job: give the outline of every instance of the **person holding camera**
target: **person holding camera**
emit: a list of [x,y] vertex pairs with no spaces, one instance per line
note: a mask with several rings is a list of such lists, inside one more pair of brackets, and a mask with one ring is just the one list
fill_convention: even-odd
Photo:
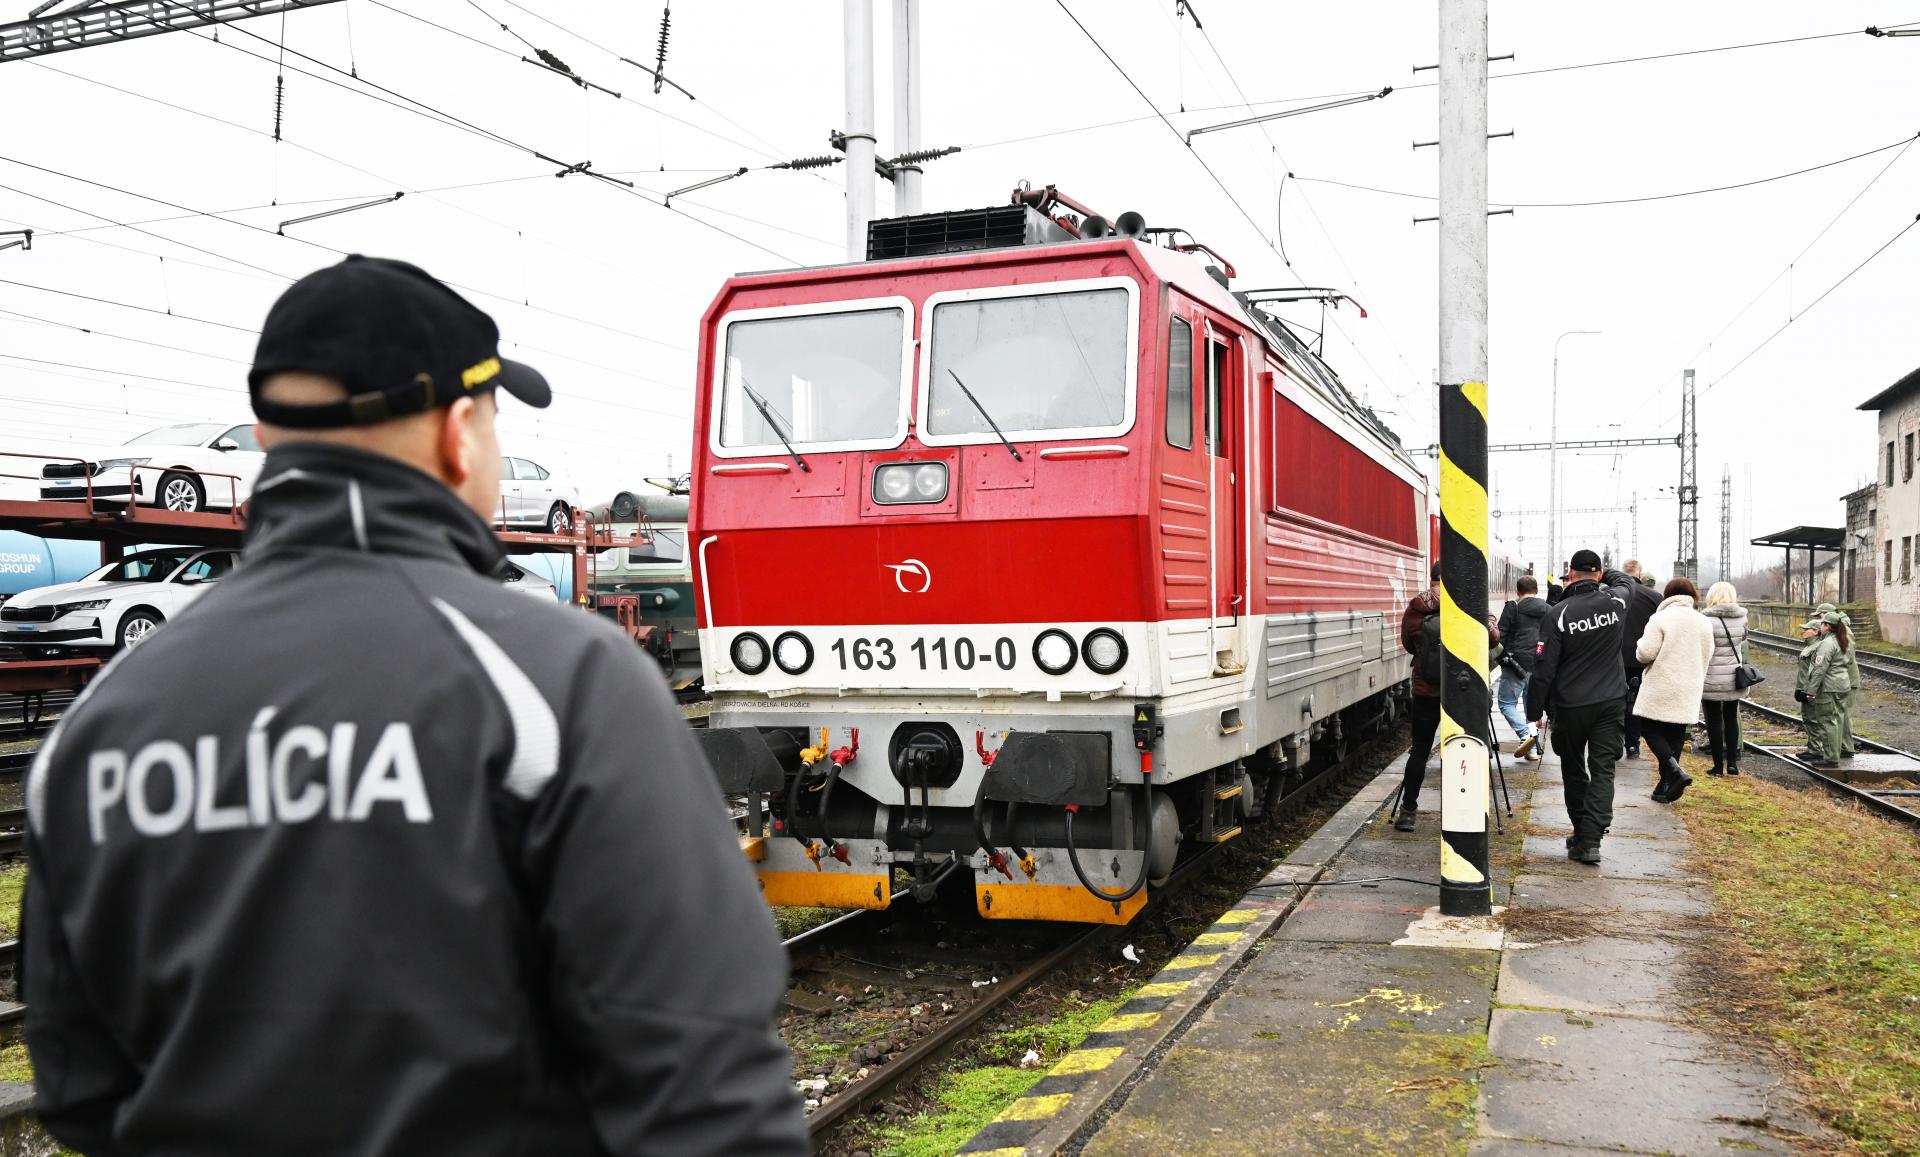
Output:
[[1516,757],[1537,762],[1538,733],[1527,723],[1524,711],[1526,689],[1536,662],[1541,623],[1550,610],[1548,602],[1537,595],[1538,583],[1531,575],[1522,575],[1515,582],[1515,598],[1507,602],[1496,625],[1505,648],[1501,659],[1497,698],[1500,711],[1517,736]]

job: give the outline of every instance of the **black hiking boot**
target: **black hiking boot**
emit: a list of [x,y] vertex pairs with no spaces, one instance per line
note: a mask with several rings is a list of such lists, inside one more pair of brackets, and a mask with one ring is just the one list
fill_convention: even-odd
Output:
[[1580,844],[1571,848],[1568,853],[1569,859],[1580,863],[1596,865],[1602,862],[1600,846],[1597,841],[1590,843]]
[[1402,807],[1395,821],[1395,830],[1402,832],[1412,832],[1416,829],[1417,809],[1413,807]]

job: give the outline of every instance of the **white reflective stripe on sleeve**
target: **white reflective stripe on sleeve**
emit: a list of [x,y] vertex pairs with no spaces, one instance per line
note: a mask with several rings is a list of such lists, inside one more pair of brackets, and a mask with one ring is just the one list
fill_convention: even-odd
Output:
[[352,528],[358,549],[364,552],[370,550],[362,493],[357,480],[348,479],[348,496]]
[[466,642],[503,699],[514,734],[514,753],[504,783],[507,790],[520,798],[530,800],[537,797],[558,769],[559,731],[557,720],[550,706],[529,678],[495,642],[447,602],[434,598],[433,603]]

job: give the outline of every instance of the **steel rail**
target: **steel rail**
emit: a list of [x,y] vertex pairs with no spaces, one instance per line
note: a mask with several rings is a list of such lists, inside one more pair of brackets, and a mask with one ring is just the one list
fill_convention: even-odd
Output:
[[[1920,689],[1920,661],[1889,654],[1858,650],[1858,666],[1863,670]],[[1796,654],[1805,646],[1803,642],[1765,632],[1749,630],[1747,637],[1757,644],[1772,650]]]
[[[816,1140],[904,1079],[942,1056],[979,1021],[1103,936],[1115,933],[1128,925],[1094,925],[1057,946],[1013,976],[1001,981],[982,997],[896,1057],[815,1110],[807,1119],[810,1136]],[[1343,762],[1332,765],[1300,784],[1275,804],[1268,823],[1291,818],[1320,795],[1322,789],[1354,769]],[[1152,893],[1147,907],[1135,915],[1136,922],[1201,875],[1201,871],[1233,843],[1209,846],[1180,865],[1166,883]],[[819,927],[823,928],[846,921],[846,916]]]
[[[1911,825],[1920,826],[1920,811],[1904,807],[1867,789],[1861,788],[1822,772],[1784,748],[1765,746],[1743,736],[1742,747],[1778,759],[1799,769],[1842,798],[1861,804],[1878,815]],[[1802,720],[1793,714],[1747,700],[1740,700],[1741,706],[1763,717],[1798,728],[1802,726]],[[1920,766],[1920,756],[1856,735],[1855,742],[1859,747],[1880,753],[1905,757]]]

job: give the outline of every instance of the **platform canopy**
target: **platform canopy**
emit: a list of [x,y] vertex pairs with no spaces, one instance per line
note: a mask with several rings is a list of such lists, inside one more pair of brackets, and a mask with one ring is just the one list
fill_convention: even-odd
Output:
[[1824,551],[1838,551],[1842,549],[1846,532],[1844,527],[1798,526],[1750,540],[1750,545],[1790,549],[1802,549]]
[[1842,527],[1798,526],[1749,540],[1751,545],[1785,549],[1785,570],[1786,588],[1784,594],[1787,601],[1791,602],[1793,579],[1793,550],[1806,550],[1806,579],[1807,603],[1809,607],[1818,602],[1816,587],[1816,556],[1818,552],[1837,553],[1842,551],[1847,531]]

